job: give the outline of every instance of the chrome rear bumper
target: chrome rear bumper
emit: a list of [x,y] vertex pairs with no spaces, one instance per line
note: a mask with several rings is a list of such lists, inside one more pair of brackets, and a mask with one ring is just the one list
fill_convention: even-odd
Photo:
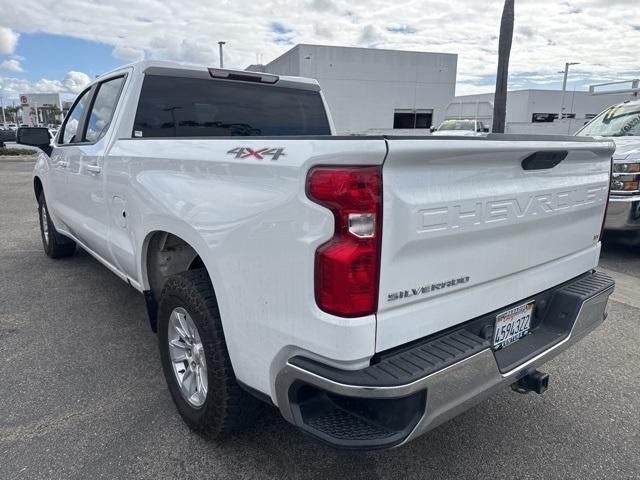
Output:
[[[564,285],[563,289],[577,295],[582,295],[574,320],[567,328],[568,332],[551,347],[524,361],[508,371],[501,369],[495,353],[486,342],[485,347],[480,349],[470,347],[471,354],[441,369],[406,383],[393,384],[388,381],[349,383],[344,380],[346,374],[360,372],[337,372],[324,375],[314,368],[305,368],[303,363],[291,359],[276,378],[276,391],[279,408],[286,419],[310,434],[338,448],[359,449],[388,448],[403,444],[454,417],[486,398],[512,384],[575,343],[598,326],[604,320],[607,301],[614,288],[613,280],[600,273],[591,273],[591,284],[584,277],[572,284]],[[398,424],[394,418],[383,419],[387,412],[389,417],[403,417],[407,425]],[[395,364],[399,366],[407,357],[406,350]],[[370,424],[383,418],[381,429]],[[460,340],[468,344],[474,343],[462,336]],[[444,345],[454,344],[446,336]],[[313,400],[314,396],[324,396],[324,400]],[[334,409],[328,414],[321,410],[326,408]],[[394,364],[393,359],[387,366],[386,371]],[[368,378],[361,375],[356,378]]]

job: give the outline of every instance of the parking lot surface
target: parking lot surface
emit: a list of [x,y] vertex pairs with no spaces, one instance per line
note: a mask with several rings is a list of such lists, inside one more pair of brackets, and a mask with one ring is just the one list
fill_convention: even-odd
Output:
[[279,479],[487,478],[640,479],[640,247],[610,241],[604,244],[601,266],[613,274],[621,287],[609,304],[609,319],[590,336],[543,367],[551,376],[550,390],[543,395],[520,395],[506,390],[404,447],[388,451],[361,453],[338,452],[305,436],[284,421],[274,409],[267,410],[255,428],[222,443],[211,442],[191,432],[182,422],[166,388],[159,361],[156,337],[149,329],[142,296],[81,250],[69,260],[49,260],[42,251],[31,181],[32,161],[0,160],[0,403],[0,479],[170,478]]

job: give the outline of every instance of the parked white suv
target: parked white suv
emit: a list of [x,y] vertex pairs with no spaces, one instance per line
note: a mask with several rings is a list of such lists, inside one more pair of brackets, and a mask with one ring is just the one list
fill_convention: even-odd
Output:
[[501,389],[544,392],[549,378],[536,368],[601,324],[614,281],[595,270],[600,252],[600,236],[609,186],[612,143],[583,138],[492,135],[473,139],[332,136],[332,123],[317,82],[305,79],[144,61],[103,75],[78,96],[52,146],[46,129],[19,129],[19,142],[42,148],[33,174],[44,250],[52,258],[72,256],[77,244],[145,296],[151,327],[157,331],[164,374],[179,412],[190,427],[216,438],[252,423],[264,403],[275,404],[286,419],[313,436],[339,448],[361,449],[392,447],[407,442]]

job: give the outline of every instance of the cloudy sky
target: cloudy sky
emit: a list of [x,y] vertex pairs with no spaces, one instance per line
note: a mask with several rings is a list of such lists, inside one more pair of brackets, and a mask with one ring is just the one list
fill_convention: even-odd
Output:
[[[218,64],[217,40],[225,40],[225,67],[241,69],[261,58],[266,63],[298,43],[305,43],[455,53],[459,55],[457,94],[493,91],[502,0],[268,0],[259,2],[244,0],[18,0],[0,0],[0,96],[11,99],[23,92],[56,91],[72,97],[91,78],[119,65],[144,58],[171,60],[209,65]],[[510,89],[531,88],[559,88],[565,61],[581,62],[572,68],[568,89],[586,89],[590,83],[640,77],[640,0],[516,0],[516,16],[509,85]]]

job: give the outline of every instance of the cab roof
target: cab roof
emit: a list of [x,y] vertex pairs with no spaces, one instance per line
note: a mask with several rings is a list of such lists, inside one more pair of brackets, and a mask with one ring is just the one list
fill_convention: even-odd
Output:
[[205,66],[190,65],[174,62],[154,60],[144,60],[122,66],[100,75],[94,82],[98,81],[107,76],[117,73],[122,73],[133,70],[134,74],[140,74],[167,75],[196,78],[218,79],[225,81],[234,81],[252,83],[259,83],[276,86],[319,91],[320,87],[317,80],[303,77],[285,76],[276,75],[264,72],[254,72],[241,70],[223,69]]

